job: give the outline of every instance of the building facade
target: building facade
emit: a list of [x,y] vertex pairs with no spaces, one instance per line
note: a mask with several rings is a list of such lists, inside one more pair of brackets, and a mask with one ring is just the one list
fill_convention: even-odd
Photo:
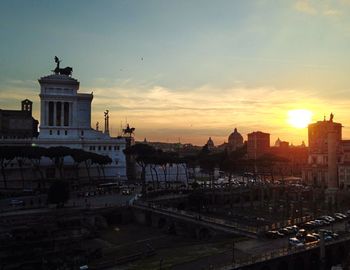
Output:
[[[40,120],[39,135],[28,138],[19,136],[21,133],[17,130],[16,136],[8,137],[1,136],[0,145],[26,145],[39,146],[47,148],[61,146],[83,150],[101,155],[105,155],[110,157],[112,162],[104,167],[103,178],[109,181],[113,181],[126,180],[126,159],[123,151],[134,139],[119,136],[113,138],[109,133],[109,113],[107,109],[104,116],[105,122],[104,129],[102,132],[97,124],[95,130],[91,126],[91,105],[93,98],[93,93],[79,93],[79,81],[71,77],[71,74],[62,74],[56,71],[55,73],[39,79],[40,89]],[[42,157],[41,164],[46,178],[56,177],[59,174],[48,157]],[[29,100],[22,103],[22,111],[16,112],[21,115],[21,120],[30,120],[36,124],[36,131],[38,121],[34,121],[31,115],[32,104]],[[71,175],[75,175],[76,167],[72,158],[69,156],[64,158],[65,171],[67,180]],[[9,179],[18,177],[18,169],[15,160],[8,168]],[[100,170],[96,164],[92,164],[90,173],[91,177],[102,179]],[[31,164],[25,162],[24,165],[29,173],[25,175],[28,180],[37,178],[32,171]],[[79,175],[83,178],[88,176],[85,166],[81,165],[79,168]],[[4,116],[3,112],[9,114],[8,111],[0,110],[0,122],[4,120]],[[11,110],[11,115],[16,115]]]
[[269,152],[270,148],[270,134],[259,131],[257,131],[248,134],[247,149],[247,155],[248,159],[256,159]]
[[316,186],[320,186],[326,188],[339,188],[339,172],[341,164],[345,165],[344,160],[344,143],[342,140],[342,124],[334,122],[332,114],[329,120],[319,121],[308,126],[308,135],[309,145],[308,162],[303,171],[303,180],[308,183]]
[[[126,138],[122,137],[111,137],[109,134],[109,118],[108,111],[105,112],[105,125],[104,132],[100,131],[98,125],[95,130],[91,126],[91,104],[93,97],[93,93],[78,93],[80,83],[75,79],[68,75],[60,74],[52,74],[39,79],[40,89],[40,101],[41,105],[40,114],[40,132],[37,145],[45,147],[60,146],[66,146],[72,148],[76,148],[108,156],[112,159],[112,163],[106,166],[105,171],[106,177],[117,180],[126,178],[126,165],[125,156],[123,152],[126,146]],[[67,158],[68,165],[71,161]]]
[[235,128],[233,132],[230,134],[228,138],[227,149],[230,152],[235,151],[243,146],[243,138],[241,134],[237,131],[237,128]]
[[0,109],[0,139],[28,139],[33,138],[38,136],[38,121],[32,117],[32,101],[26,99],[21,102],[21,110],[4,110]]

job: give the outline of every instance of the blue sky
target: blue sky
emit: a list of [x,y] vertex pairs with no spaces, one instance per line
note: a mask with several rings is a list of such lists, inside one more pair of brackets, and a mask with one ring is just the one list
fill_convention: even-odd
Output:
[[0,108],[18,108],[19,100],[25,97],[32,99],[36,106],[35,114],[38,118],[38,78],[48,74],[54,67],[53,57],[57,55],[63,60],[61,66],[73,66],[73,76],[81,81],[81,91],[94,92],[93,113],[93,122],[102,121],[104,108],[111,109],[112,130],[116,135],[121,123],[127,121],[136,127],[137,139],[147,138],[151,140],[178,141],[203,144],[210,135],[216,144],[222,143],[236,125],[243,135],[258,129],[272,133],[272,139],[281,137],[297,144],[306,139],[306,130],[295,129],[286,124],[288,109],[307,109],[313,112],[315,120],[323,119],[323,115],[333,111],[335,119],[345,124],[344,137],[349,135],[346,126],[348,121],[349,91],[350,0],[284,1],[261,0],[251,1],[71,1],[0,1]]

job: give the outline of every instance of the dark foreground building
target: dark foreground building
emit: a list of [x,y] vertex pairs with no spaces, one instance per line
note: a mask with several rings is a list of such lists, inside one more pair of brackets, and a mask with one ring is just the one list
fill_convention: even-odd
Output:
[[32,101],[26,99],[21,102],[21,110],[4,110],[0,109],[0,139],[21,139],[37,137],[39,133],[38,132],[38,121],[32,117]]

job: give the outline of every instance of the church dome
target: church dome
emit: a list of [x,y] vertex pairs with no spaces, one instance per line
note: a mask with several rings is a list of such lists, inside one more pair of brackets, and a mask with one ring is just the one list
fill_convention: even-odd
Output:
[[215,148],[214,147],[214,143],[212,139],[211,138],[210,136],[207,142],[207,145],[209,149]]
[[280,138],[278,136],[278,138],[275,143],[275,146],[278,147],[280,146],[281,142]]
[[229,135],[228,142],[228,147],[230,151],[234,151],[238,148],[243,146],[243,138],[241,134],[237,131],[237,127],[236,129],[235,127],[234,132],[233,132]]

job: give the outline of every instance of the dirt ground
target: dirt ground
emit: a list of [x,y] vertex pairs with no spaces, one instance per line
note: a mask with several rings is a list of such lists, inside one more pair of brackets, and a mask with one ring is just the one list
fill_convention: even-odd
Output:
[[155,255],[134,261],[130,263],[109,268],[109,270],[117,269],[120,270],[141,270],[168,269],[208,269],[200,266],[205,267],[209,265],[214,257],[228,261],[232,258],[232,240],[238,241],[244,239],[231,236],[223,235],[218,235],[206,241],[201,241],[187,237],[167,234],[162,232],[158,229],[134,224],[127,224],[118,226],[110,227],[100,233],[99,237],[88,241],[85,246],[88,248],[97,247],[102,249],[103,258],[92,262],[95,263],[121,257],[149,250],[151,248],[155,250]]

